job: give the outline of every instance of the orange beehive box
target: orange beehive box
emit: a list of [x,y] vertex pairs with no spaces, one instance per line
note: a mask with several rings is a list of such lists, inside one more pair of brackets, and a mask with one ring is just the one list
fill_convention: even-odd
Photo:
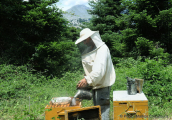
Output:
[[81,103],[80,101],[76,101],[76,106],[70,106],[70,103],[56,104],[52,104],[52,103],[51,101],[49,106],[48,104],[45,108],[46,109],[45,114],[45,120],[75,120],[84,118],[84,120],[101,120],[101,111],[100,106],[96,106],[88,107],[81,108]]
[[100,106],[90,106],[92,107],[76,108],[78,109],[69,110],[65,110],[59,114],[59,116],[60,120],[101,120],[101,113]]
[[114,111],[113,118],[115,120],[148,120],[148,101],[146,97],[142,91],[142,93],[138,93],[135,95],[128,95],[127,91],[114,91],[113,94],[113,113]]
[[62,107],[52,107],[48,105],[47,105],[45,109],[46,109],[45,114],[45,120],[53,120],[51,119],[56,120],[63,120],[65,119],[61,119],[59,116],[59,114],[64,113],[65,110],[71,110],[81,108],[81,106],[76,106]]
[[65,109],[66,110],[71,110],[81,108],[81,102],[80,101],[76,101],[76,105],[74,106],[70,106],[70,103],[57,104],[53,104],[50,100],[50,105],[48,105],[44,108],[46,109],[45,112],[45,120],[53,120],[51,119],[56,120],[62,120],[64,119],[60,119],[59,114],[63,113]]

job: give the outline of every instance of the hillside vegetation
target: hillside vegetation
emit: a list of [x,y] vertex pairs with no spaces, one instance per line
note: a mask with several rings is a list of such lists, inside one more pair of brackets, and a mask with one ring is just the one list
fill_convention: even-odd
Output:
[[[148,99],[149,103],[149,115],[158,116],[172,116],[172,54],[172,44],[171,40],[172,36],[172,15],[172,1],[150,0],[115,0],[100,0],[96,2],[91,0],[89,3],[92,8],[89,13],[94,16],[89,23],[82,25],[82,29],[76,29],[75,27],[68,27],[68,22],[62,17],[63,11],[55,7],[51,7],[53,3],[58,2],[58,0],[45,1],[41,0],[30,0],[30,2],[13,1],[9,0],[0,1],[0,13],[1,17],[0,32],[0,119],[4,120],[8,119],[21,120],[29,120],[44,119],[45,106],[48,104],[52,97],[74,96],[76,92],[76,83],[83,78],[84,72],[81,63],[81,55],[74,43],[79,37],[79,32],[86,27],[100,32],[103,41],[106,43],[110,50],[117,77],[116,81],[111,90],[111,112],[110,116],[112,120],[113,113],[112,109],[113,95],[113,91],[118,90],[127,90],[126,81],[127,83],[126,77],[137,78],[144,79],[143,91]],[[91,101],[84,100],[82,103],[84,107],[93,105]]]

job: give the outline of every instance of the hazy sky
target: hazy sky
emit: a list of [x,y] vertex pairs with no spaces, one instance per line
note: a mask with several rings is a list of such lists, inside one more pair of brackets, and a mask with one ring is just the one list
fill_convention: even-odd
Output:
[[70,8],[75,5],[82,4],[88,6],[89,6],[88,3],[89,0],[60,0],[58,1],[60,2],[56,3],[56,7],[57,5],[59,9],[60,8],[65,11],[66,10]]

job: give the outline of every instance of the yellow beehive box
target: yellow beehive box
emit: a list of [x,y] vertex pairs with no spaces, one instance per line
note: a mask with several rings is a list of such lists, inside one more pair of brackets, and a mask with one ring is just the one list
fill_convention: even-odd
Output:
[[59,118],[62,120],[101,120],[101,113],[100,106],[93,106],[89,107],[85,107],[71,110],[64,110],[64,112],[62,112],[59,114]]
[[65,110],[71,110],[81,108],[81,102],[80,101],[76,101],[76,106],[70,106],[70,104],[66,104],[56,105],[52,105],[50,101],[50,105],[48,105],[44,108],[46,109],[45,112],[45,120],[64,120],[66,119],[61,119],[59,116],[59,114],[64,113]]
[[87,120],[101,120],[101,110],[100,106],[85,107],[81,108],[81,103],[80,101],[76,101],[76,105],[75,106],[71,106],[70,103],[56,104],[52,104],[51,100],[50,102],[50,105],[48,105],[44,108],[46,109],[45,114],[45,120],[75,120],[84,118],[82,119]]
[[65,110],[71,110],[79,108],[81,108],[81,106],[76,106],[62,107],[51,107],[47,105],[45,109],[46,109],[45,114],[45,120],[64,120],[66,119],[61,119],[59,116],[59,114],[63,113]]
[[113,113],[114,111],[113,118],[115,120],[148,120],[148,100],[144,94],[142,91],[142,93],[138,93],[135,95],[128,95],[127,91],[113,91]]

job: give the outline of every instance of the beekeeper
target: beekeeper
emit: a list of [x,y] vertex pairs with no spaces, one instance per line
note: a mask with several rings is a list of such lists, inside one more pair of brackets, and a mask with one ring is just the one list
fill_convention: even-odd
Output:
[[109,119],[110,103],[110,88],[115,82],[116,76],[114,67],[112,62],[110,53],[109,49],[106,44],[102,41],[100,36],[99,31],[92,31],[88,28],[84,28],[80,33],[80,37],[75,43],[78,47],[81,53],[82,63],[85,73],[84,79],[80,80],[78,86],[78,88],[81,88],[87,86],[87,85],[92,86],[93,90],[93,99],[94,105],[100,105],[101,107],[102,120],[107,120]]

